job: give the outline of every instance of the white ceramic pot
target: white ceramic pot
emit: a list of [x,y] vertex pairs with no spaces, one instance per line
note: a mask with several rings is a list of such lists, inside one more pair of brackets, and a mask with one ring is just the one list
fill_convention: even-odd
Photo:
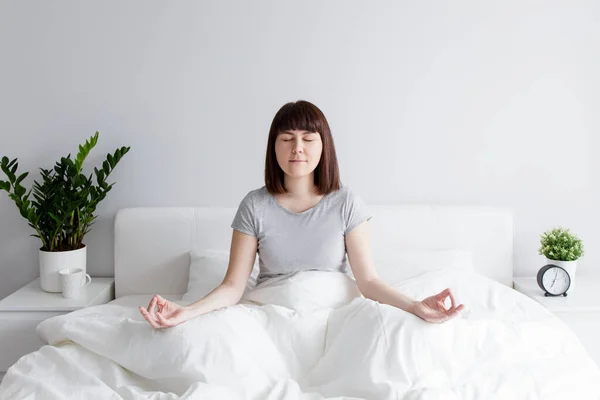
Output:
[[575,292],[576,272],[577,260],[569,261],[564,261],[554,260],[547,258],[546,259],[547,264],[552,264],[561,267],[566,270],[570,277],[571,283],[567,293],[571,294]]
[[85,245],[83,248],[69,251],[57,252],[39,251],[40,281],[41,289],[47,292],[53,292],[58,293],[62,292],[61,282],[58,270],[69,268],[79,268],[83,270],[83,274],[86,274],[87,248]]

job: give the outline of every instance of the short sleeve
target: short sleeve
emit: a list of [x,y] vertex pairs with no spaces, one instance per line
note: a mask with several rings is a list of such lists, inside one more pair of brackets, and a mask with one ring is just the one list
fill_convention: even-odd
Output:
[[255,208],[252,199],[252,193],[248,193],[242,200],[239,205],[231,226],[234,229],[252,236],[258,237],[256,226]]
[[344,206],[344,213],[345,227],[344,236],[351,232],[355,228],[363,222],[371,219],[372,217],[371,212],[368,207],[361,198],[352,191],[352,189],[348,188]]

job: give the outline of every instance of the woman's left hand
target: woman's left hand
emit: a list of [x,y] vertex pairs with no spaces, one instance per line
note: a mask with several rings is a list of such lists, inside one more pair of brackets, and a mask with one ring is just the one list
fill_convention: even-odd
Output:
[[[448,287],[440,293],[415,303],[412,312],[414,314],[428,322],[438,323],[442,323],[457,316],[465,307],[461,304],[456,306],[456,301],[452,293]],[[451,305],[448,309],[444,303],[449,296],[451,301]]]

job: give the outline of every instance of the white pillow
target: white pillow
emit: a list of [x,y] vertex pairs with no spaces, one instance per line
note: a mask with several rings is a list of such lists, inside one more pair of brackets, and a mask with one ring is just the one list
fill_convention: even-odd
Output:
[[[208,249],[195,249],[189,252],[190,259],[189,276],[187,291],[182,297],[182,301],[187,302],[194,302],[204,297],[221,284],[227,271],[229,260],[229,252],[227,251]],[[259,271],[258,264],[258,256],[256,256],[251,275],[246,285],[246,291],[250,290],[255,287]]]
[[467,250],[390,250],[387,254],[383,255],[382,254],[374,255],[375,261],[375,268],[381,278],[389,284],[395,284],[432,271],[451,268],[474,271],[473,258],[472,252]]
[[314,311],[327,308],[338,308],[361,296],[355,281],[345,274],[340,272],[326,271],[302,271],[281,277],[272,278],[258,285],[252,290],[246,292],[242,298],[241,303],[264,305],[269,304],[276,305],[299,311]]

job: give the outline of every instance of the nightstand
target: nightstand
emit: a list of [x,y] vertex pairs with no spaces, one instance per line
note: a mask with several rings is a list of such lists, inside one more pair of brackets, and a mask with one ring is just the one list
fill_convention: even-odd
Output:
[[600,366],[600,343],[598,339],[600,335],[600,276],[583,276],[577,275],[577,287],[574,293],[567,292],[567,297],[544,297],[544,292],[538,285],[535,277],[514,278],[513,283],[514,289],[526,295],[541,304],[554,314],[564,321],[579,338],[596,364]]
[[107,303],[114,299],[114,278],[94,278],[82,291],[81,297],[77,299],[65,299],[61,293],[49,293],[42,290],[40,286],[40,280],[38,278],[0,301],[0,377],[21,357],[40,348],[44,343],[37,337],[36,328],[39,323],[48,318],[68,313],[83,308]]

